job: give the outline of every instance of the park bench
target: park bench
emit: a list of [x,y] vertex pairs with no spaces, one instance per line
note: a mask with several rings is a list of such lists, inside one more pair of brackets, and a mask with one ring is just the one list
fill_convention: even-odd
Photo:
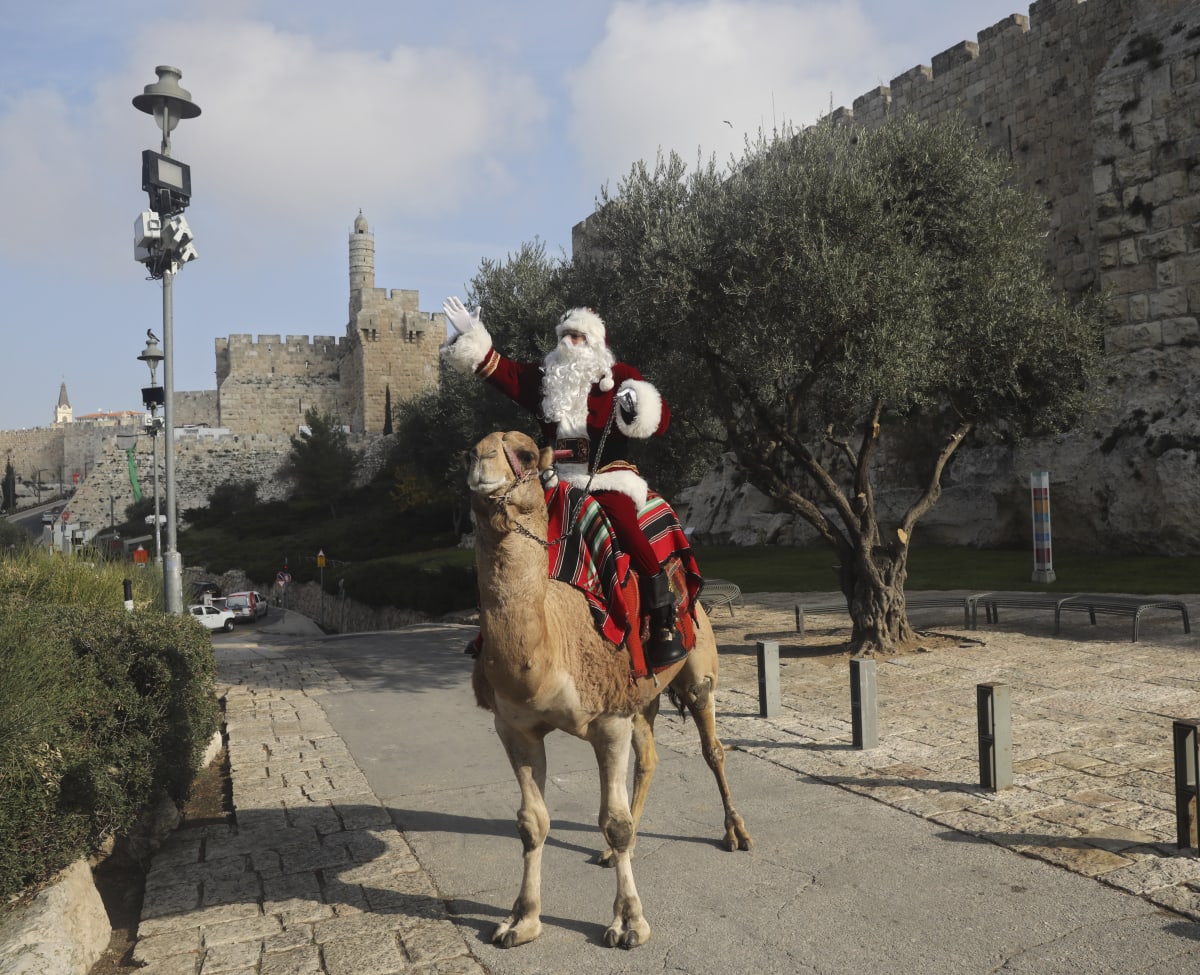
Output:
[[1186,605],[1178,600],[1139,596],[1104,594],[1005,592],[988,592],[970,597],[972,626],[976,625],[979,604],[984,606],[985,620],[990,623],[999,622],[999,608],[1022,609],[1052,609],[1054,613],[1054,633],[1060,633],[1063,612],[1087,612],[1091,623],[1095,626],[1097,614],[1132,618],[1131,643],[1138,640],[1141,617],[1149,610],[1163,610],[1180,613],[1184,632],[1190,633],[1190,621]]
[[720,579],[706,579],[700,597],[700,602],[705,608],[706,612],[711,613],[717,606],[724,605],[729,608],[730,616],[734,617],[733,604],[734,600],[742,602],[742,594],[739,586],[726,580]]
[[1138,642],[1140,618],[1149,610],[1164,610],[1180,613],[1184,633],[1190,633],[1190,622],[1187,607],[1182,601],[1147,597],[1104,594],[1075,594],[1060,600],[1055,612],[1055,633],[1059,632],[1062,611],[1087,611],[1091,624],[1095,625],[1097,614],[1128,617],[1132,619],[1131,642]]
[[[907,610],[919,610],[937,608],[948,608],[961,611],[963,615],[963,624],[965,628],[973,628],[972,619],[973,608],[970,600],[975,597],[966,597],[934,592],[909,592],[905,596]],[[844,599],[796,604],[796,626],[798,634],[805,635],[806,615],[823,615],[833,613],[847,613],[847,606]]]
[[1046,609],[1058,612],[1058,606],[1066,594],[1038,592],[1003,591],[981,593],[968,597],[970,612],[970,628],[975,629],[978,625],[977,619],[979,606],[983,605],[986,623],[998,623],[1000,609]]

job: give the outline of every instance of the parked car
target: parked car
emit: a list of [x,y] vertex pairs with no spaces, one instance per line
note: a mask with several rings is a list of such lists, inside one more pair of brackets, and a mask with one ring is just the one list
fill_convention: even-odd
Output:
[[209,630],[222,630],[226,632],[232,631],[234,627],[235,616],[230,610],[211,605],[197,604],[189,606],[188,610],[190,614]]
[[267,614],[267,607],[266,602],[260,594],[254,591],[244,591],[229,594],[224,600],[225,607],[231,611],[239,621],[254,621]]

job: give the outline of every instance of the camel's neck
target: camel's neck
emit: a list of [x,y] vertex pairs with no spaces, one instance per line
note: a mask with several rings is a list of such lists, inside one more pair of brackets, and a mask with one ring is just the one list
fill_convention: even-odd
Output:
[[502,643],[523,658],[538,652],[546,634],[545,602],[548,585],[547,549],[536,539],[545,539],[546,519],[544,512],[538,511],[520,516],[520,521],[533,537],[511,529],[513,512],[509,511],[505,516],[477,517],[476,538],[476,558],[479,581],[481,617],[487,640]]

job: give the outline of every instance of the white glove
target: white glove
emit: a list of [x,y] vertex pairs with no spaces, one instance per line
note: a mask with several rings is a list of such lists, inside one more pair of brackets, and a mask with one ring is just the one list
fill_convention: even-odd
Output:
[[631,414],[635,413],[637,400],[636,394],[633,388],[629,387],[624,387],[616,395],[616,399],[618,404],[624,413]]
[[443,311],[454,330],[460,335],[468,333],[480,324],[480,311],[477,307],[474,312],[469,312],[456,295],[445,300],[443,304]]

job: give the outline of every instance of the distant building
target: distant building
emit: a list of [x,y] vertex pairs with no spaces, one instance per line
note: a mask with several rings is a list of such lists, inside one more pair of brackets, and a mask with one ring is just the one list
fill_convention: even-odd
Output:
[[65,380],[61,383],[58,401],[55,410],[54,426],[73,422],[73,411],[68,398]]
[[360,211],[349,238],[349,302],[345,336],[235,335],[216,340],[216,413],[208,422],[236,433],[296,433],[310,407],[329,414],[356,433],[382,433],[387,422],[386,402],[397,404],[439,385],[438,348],[445,334],[444,314],[419,311],[419,293],[413,290],[375,288],[374,237]]

